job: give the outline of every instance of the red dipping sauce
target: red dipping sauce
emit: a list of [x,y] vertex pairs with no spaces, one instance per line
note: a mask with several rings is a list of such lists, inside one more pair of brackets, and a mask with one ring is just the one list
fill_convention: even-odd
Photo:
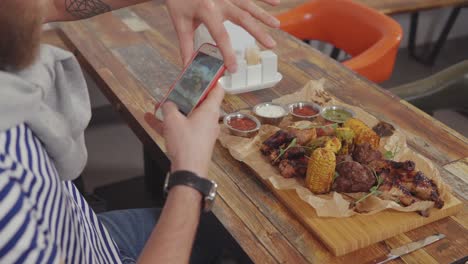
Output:
[[307,105],[305,105],[303,106],[294,108],[293,111],[294,114],[299,116],[303,116],[305,117],[317,115],[319,112],[311,106]]
[[257,126],[256,122],[247,117],[244,117],[240,118],[236,118],[229,120],[229,123],[227,124],[235,129],[243,131],[249,131],[255,129]]

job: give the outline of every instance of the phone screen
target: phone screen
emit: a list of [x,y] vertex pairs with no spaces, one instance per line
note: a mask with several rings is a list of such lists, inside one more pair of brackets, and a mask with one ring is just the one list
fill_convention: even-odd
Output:
[[188,115],[192,110],[196,106],[213,79],[222,67],[224,63],[223,60],[217,58],[199,51],[180,79],[175,84],[173,89],[167,99],[175,103],[183,114]]

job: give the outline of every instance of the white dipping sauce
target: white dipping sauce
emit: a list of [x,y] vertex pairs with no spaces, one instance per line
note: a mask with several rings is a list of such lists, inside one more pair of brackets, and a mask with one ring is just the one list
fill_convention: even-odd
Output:
[[286,114],[286,110],[282,107],[277,105],[273,105],[265,104],[266,105],[262,105],[256,108],[256,114],[263,117],[272,118],[276,118],[284,116]]

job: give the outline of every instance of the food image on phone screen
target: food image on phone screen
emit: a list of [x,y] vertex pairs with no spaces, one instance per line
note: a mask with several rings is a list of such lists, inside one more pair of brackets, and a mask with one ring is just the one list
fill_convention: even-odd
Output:
[[174,86],[167,99],[175,103],[179,107],[179,111],[187,116],[198,103],[204,92],[213,80],[216,75],[224,64],[223,60],[217,58],[204,53],[200,51],[197,54],[191,64]]

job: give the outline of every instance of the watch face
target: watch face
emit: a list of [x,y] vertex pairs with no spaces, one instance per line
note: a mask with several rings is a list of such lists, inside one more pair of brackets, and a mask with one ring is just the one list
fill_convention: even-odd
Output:
[[168,193],[168,189],[169,181],[171,173],[169,171],[166,175],[166,176],[163,188],[164,195],[167,195]]
[[211,211],[212,208],[216,197],[217,191],[217,185],[214,181],[210,181],[212,182],[212,187],[209,194],[204,198],[204,211],[207,212]]

